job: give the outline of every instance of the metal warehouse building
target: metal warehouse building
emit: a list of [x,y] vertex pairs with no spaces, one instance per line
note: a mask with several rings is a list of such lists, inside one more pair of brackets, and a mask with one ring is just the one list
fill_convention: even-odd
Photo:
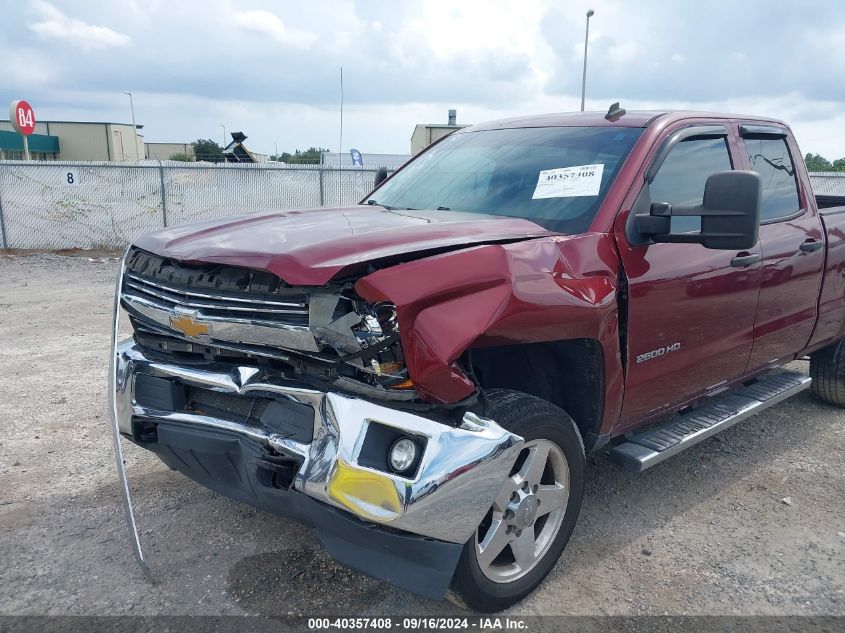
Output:
[[192,143],[173,143],[157,142],[155,143],[146,143],[145,146],[146,155],[148,159],[168,160],[177,155],[187,156],[190,160],[195,160],[195,152]]
[[[104,122],[38,121],[34,132],[28,140],[32,160],[105,161],[129,161],[144,160],[144,143],[143,136],[137,133],[132,124]],[[20,160],[24,158],[22,137],[14,130],[9,120],[0,120],[0,160]],[[138,125],[138,130],[144,126]]]
[[447,124],[439,124],[435,123],[425,124],[417,124],[415,127],[411,137],[411,154],[415,155],[439,139],[448,135],[461,128],[467,127],[467,125],[458,125],[456,122],[457,112],[453,109],[448,110],[448,120]]

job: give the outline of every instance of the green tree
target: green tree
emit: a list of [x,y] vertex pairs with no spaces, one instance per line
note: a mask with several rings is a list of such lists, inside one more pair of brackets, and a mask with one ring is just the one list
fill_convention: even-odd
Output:
[[330,150],[319,148],[311,147],[306,150],[295,150],[295,154],[291,154],[285,151],[274,159],[293,164],[319,164],[321,161],[321,154]]
[[807,153],[805,157],[805,163],[807,170],[812,172],[831,171],[834,169],[832,164],[825,158],[819,154]]
[[837,159],[832,162],[832,166],[835,171],[845,171],[845,157]]
[[169,160],[175,161],[186,162],[192,162],[192,158],[186,154],[182,153],[178,153],[170,156]]
[[192,143],[196,160],[217,163],[225,161],[222,151],[223,149],[214,141],[210,139],[199,139]]

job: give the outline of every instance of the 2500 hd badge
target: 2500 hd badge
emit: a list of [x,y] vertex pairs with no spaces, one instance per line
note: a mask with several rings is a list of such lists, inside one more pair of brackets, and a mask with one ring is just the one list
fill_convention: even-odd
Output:
[[636,362],[637,364],[663,356],[671,352],[677,351],[681,346],[681,342],[675,342],[675,343],[661,347],[643,354],[636,356]]

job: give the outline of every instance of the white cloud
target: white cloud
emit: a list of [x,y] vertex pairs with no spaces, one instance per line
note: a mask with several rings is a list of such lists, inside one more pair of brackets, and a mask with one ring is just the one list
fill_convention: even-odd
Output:
[[55,68],[48,57],[40,51],[33,49],[10,49],[0,48],[0,59],[3,59],[4,79],[10,86],[14,86],[18,90],[41,86],[55,80]]
[[619,43],[615,43],[608,48],[607,55],[609,62],[615,64],[622,64],[630,62],[636,59],[640,51],[640,49],[636,42],[628,41]]
[[264,10],[249,10],[237,14],[236,19],[239,26],[244,30],[265,35],[285,44],[304,49],[308,49],[317,39],[316,34],[287,27],[278,16],[271,12]]
[[84,50],[126,46],[131,44],[131,38],[127,35],[104,26],[92,25],[78,19],[69,17],[49,2],[36,0],[31,4],[35,10],[41,17],[40,21],[28,25],[29,29],[36,33],[40,37],[46,39],[63,40],[75,46]]
[[[818,0],[820,11],[809,15],[793,0],[769,0],[778,10],[767,11],[733,0],[710,0],[703,11],[683,3],[612,0],[523,0],[419,0],[412,2],[343,0],[270,3],[266,0],[85,0],[16,0],[0,18],[0,55],[6,71],[0,84],[0,103],[27,97],[43,118],[128,119],[128,101],[121,91],[133,90],[137,117],[151,141],[219,137],[221,123],[249,134],[248,146],[264,153],[319,145],[335,149],[338,142],[339,66],[344,66],[344,142],[363,150],[406,152],[414,123],[445,120],[447,108],[457,107],[459,122],[477,122],[513,115],[572,110],[579,108],[586,9],[596,10],[590,24],[587,108],[603,111],[616,99],[626,107],[710,109],[772,115],[792,124],[803,150],[838,158],[844,155],[845,62],[831,52],[845,48],[845,4],[840,0]],[[87,54],[83,64],[68,51],[72,47],[105,50],[106,54]]]

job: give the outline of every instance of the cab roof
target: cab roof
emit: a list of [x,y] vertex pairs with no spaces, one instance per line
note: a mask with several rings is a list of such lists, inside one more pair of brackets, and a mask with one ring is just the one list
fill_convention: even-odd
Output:
[[580,112],[554,113],[508,118],[478,124],[463,128],[463,132],[497,129],[543,127],[636,127],[645,128],[658,121],[665,124],[684,119],[709,119],[765,121],[770,123],[783,124],[783,122],[772,118],[711,112],[687,111],[682,110],[670,111],[628,110],[626,114],[614,121],[607,121],[604,112]]

